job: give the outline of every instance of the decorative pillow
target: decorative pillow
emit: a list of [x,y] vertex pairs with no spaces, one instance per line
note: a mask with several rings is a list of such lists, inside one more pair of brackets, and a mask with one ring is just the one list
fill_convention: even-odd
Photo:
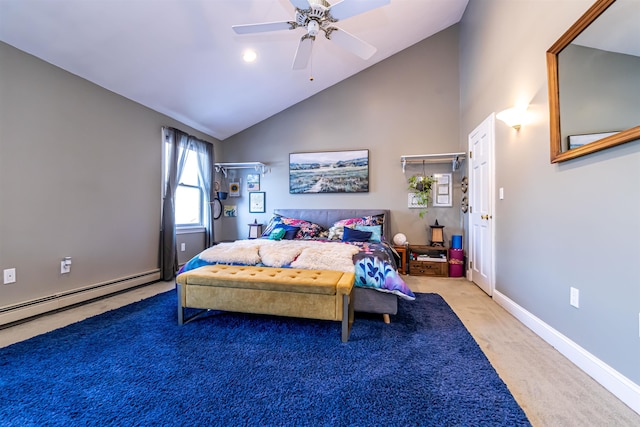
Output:
[[304,221],[299,224],[295,224],[300,226],[300,229],[296,235],[296,239],[314,239],[318,238],[323,237],[325,231],[324,227],[314,223]]
[[282,237],[283,239],[288,240],[293,240],[300,229],[300,227],[297,227],[285,224],[279,224],[274,227],[274,232],[280,230],[284,230],[285,232]]
[[289,240],[293,240],[297,237],[296,236],[300,229],[299,227],[291,227],[291,229],[287,229],[286,233],[285,234],[284,239]]
[[264,229],[262,235],[262,237],[269,237],[271,233],[275,228],[277,225],[282,223],[281,218],[281,216],[276,214],[272,217],[267,225]]
[[364,242],[369,241],[372,235],[372,232],[366,231],[362,231],[354,229],[348,227],[344,227],[343,242]]
[[378,225],[372,226],[358,225],[354,227],[356,230],[363,231],[371,232],[372,234],[369,240],[373,242],[380,242],[381,240],[381,236],[382,226]]
[[270,233],[280,224],[289,225],[301,228],[297,232],[295,239],[313,239],[322,237],[326,230],[320,225],[299,219],[284,217],[276,214],[270,221],[263,233],[263,237],[269,236]]
[[334,226],[329,229],[328,235],[328,239],[333,240],[342,240],[344,231],[344,225],[339,225],[341,226]]
[[328,230],[323,227],[323,229],[320,233],[318,237],[318,238],[323,239],[327,239],[329,234],[329,230]]
[[280,240],[284,238],[287,232],[287,230],[283,228],[279,227],[280,228],[276,228],[269,234],[268,238],[271,240]]
[[[381,226],[381,231],[384,226],[384,214],[378,214],[380,215],[366,216],[354,218],[343,219],[336,222],[332,225],[333,227],[344,226],[353,227],[358,226],[374,226],[378,225]],[[382,230],[381,234],[382,236]]]

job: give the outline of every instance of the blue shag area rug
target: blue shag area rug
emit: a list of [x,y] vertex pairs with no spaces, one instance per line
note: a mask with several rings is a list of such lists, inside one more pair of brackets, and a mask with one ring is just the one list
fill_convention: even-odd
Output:
[[1,349],[0,354],[0,426],[13,426],[349,426],[529,426],[529,421],[465,327],[442,298],[435,294],[418,294],[415,302],[400,300],[398,315],[392,317],[392,324],[384,324],[380,317],[357,313],[349,343],[341,343],[339,322],[216,312],[183,326],[177,325],[176,292],[171,291]]

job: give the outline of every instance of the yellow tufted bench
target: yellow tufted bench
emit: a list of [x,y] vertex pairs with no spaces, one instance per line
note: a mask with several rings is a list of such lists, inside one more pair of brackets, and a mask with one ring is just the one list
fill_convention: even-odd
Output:
[[185,319],[185,308],[193,308],[207,310],[218,310],[327,320],[342,321],[342,341],[347,342],[353,322],[353,286],[355,278],[354,273],[324,270],[310,270],[248,266],[232,266],[219,264],[201,267],[181,274],[177,277],[178,303],[178,321],[181,325],[199,316],[202,312]]

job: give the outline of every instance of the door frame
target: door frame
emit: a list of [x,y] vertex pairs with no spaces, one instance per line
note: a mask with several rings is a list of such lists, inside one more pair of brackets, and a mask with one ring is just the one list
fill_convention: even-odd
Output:
[[[493,112],[479,124],[469,133],[467,138],[469,157],[467,164],[467,176],[469,176],[469,200],[475,200],[471,193],[476,190],[471,180],[472,174],[472,150],[471,135],[477,132],[481,127],[486,126],[489,135],[488,142],[491,153],[489,159],[489,186],[488,193],[490,200],[489,206],[492,224],[490,228],[490,242],[491,246],[490,253],[491,260],[490,261],[491,271],[488,278],[489,282],[489,291],[488,295],[492,297],[495,290],[495,271],[496,267],[495,252],[495,223],[496,219],[495,174],[495,112]],[[469,238],[468,246],[470,252],[468,258],[470,260],[474,259],[474,245],[471,220],[471,211],[468,217],[467,225]],[[473,269],[467,266],[467,279],[473,282]],[[469,207],[473,210],[473,205]]]

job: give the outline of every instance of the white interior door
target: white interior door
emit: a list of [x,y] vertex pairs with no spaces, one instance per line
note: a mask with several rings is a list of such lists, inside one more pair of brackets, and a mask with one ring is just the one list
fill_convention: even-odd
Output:
[[495,115],[493,113],[470,133],[468,138],[470,154],[469,167],[469,221],[470,235],[469,240],[470,252],[469,256],[471,280],[475,283],[486,293],[491,296],[494,288],[494,248],[493,219],[492,215],[493,207],[494,167],[493,169],[495,137],[494,139]]

